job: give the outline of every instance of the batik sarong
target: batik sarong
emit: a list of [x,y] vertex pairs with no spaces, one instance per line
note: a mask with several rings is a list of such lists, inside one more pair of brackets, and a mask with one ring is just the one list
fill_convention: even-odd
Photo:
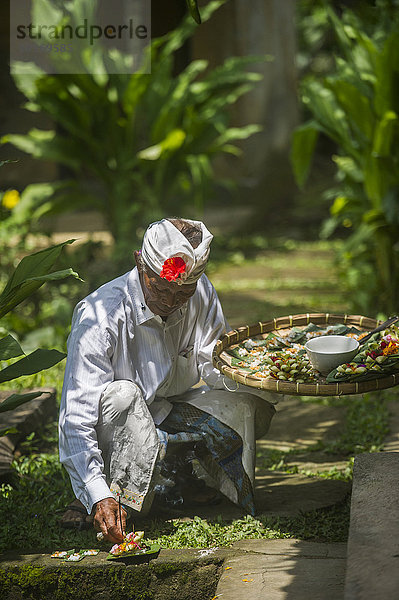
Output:
[[232,429],[214,417],[187,403],[175,402],[171,412],[159,429],[168,431],[168,445],[183,445],[191,441],[194,446],[190,457],[205,465],[208,461],[214,461],[232,482],[237,492],[237,503],[244,511],[254,515],[255,511],[254,497],[251,483],[242,463],[243,442],[240,436]]

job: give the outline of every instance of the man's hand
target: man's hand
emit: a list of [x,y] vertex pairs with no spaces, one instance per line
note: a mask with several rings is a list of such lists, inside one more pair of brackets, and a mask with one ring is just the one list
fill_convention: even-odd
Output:
[[122,507],[121,511],[122,519],[122,524],[120,523],[119,514],[119,505],[113,497],[109,497],[102,500],[97,503],[94,518],[94,528],[103,533],[105,539],[114,543],[121,543],[123,540],[122,530],[126,534],[126,519],[127,513]]

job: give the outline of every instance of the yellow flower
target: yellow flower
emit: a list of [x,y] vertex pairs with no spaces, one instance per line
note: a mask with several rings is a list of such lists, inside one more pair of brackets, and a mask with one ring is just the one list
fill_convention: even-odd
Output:
[[398,345],[396,344],[392,341],[390,341],[388,345],[382,351],[384,356],[390,355],[392,354],[396,354],[398,350]]
[[2,200],[2,203],[5,208],[9,210],[11,210],[17,205],[20,200],[20,195],[18,191],[16,190],[9,190],[4,193]]

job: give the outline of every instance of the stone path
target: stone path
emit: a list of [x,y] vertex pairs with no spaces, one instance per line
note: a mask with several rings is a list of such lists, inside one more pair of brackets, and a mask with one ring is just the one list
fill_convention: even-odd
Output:
[[[305,449],[321,440],[326,441],[336,439],[344,424],[345,412],[343,407],[304,402],[298,397],[284,397],[276,406],[277,413],[266,436],[257,442],[256,498],[259,512],[269,512],[280,515],[292,515],[318,508],[328,507],[341,501],[350,490],[350,484],[343,481],[310,477],[305,474],[315,474],[333,469],[344,470],[347,464],[342,458],[320,452],[310,452]],[[298,468],[299,474],[292,474],[281,471],[272,471],[262,468],[262,452],[267,449],[286,451],[293,450],[303,451],[291,458],[286,458],[284,466]]]
[[345,469],[347,462],[343,461],[341,456],[329,455],[323,452],[310,452],[306,449],[321,440],[325,442],[332,441],[338,437],[343,428],[345,420],[345,408],[341,406],[325,405],[309,402],[303,402],[299,397],[284,397],[276,407],[277,413],[273,420],[269,431],[265,437],[257,442],[258,463],[261,462],[260,456],[264,449],[287,451],[294,450],[303,450],[292,458],[287,458],[284,464],[290,467],[297,465],[300,471],[308,471],[315,473],[335,468],[339,470]]
[[224,569],[216,591],[215,598],[222,600],[298,600],[338,600],[343,597],[346,555],[346,543],[325,544],[288,539],[290,540],[246,540],[235,543],[232,548],[241,552],[227,559],[224,564]]

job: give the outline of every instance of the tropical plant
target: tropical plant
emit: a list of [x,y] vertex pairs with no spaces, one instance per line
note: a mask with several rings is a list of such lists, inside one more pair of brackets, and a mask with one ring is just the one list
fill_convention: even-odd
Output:
[[187,5],[189,9],[191,15],[194,20],[197,24],[201,24],[202,21],[200,13],[198,6],[198,0],[186,0]]
[[[50,247],[27,256],[22,259],[10,277],[0,296],[0,320],[47,281],[57,281],[70,276],[79,278],[78,274],[70,268],[59,271],[52,271],[53,266],[65,245],[70,244],[75,240],[69,240],[60,244]],[[34,374],[53,366],[65,358],[66,354],[54,349],[38,349],[31,353],[26,355],[13,335],[6,333],[0,340],[0,362],[24,356],[17,361],[0,368],[0,383],[10,382],[22,376]],[[40,395],[41,391],[36,392],[12,394],[0,403],[0,413],[10,410]]]
[[[178,75],[174,75],[174,56],[197,27],[188,15],[177,29],[152,42],[145,60],[151,62],[151,75],[147,74],[148,62],[140,72],[130,75],[73,75],[28,77],[15,75],[16,84],[28,100],[26,107],[30,111],[46,113],[54,122],[54,130],[33,129],[26,135],[9,134],[2,138],[3,143],[8,142],[38,159],[53,161],[68,168],[73,177],[67,180],[29,185],[21,194],[21,200],[14,212],[14,219],[35,221],[44,215],[84,208],[96,209],[102,213],[117,245],[130,248],[149,220],[175,213],[198,214],[210,194],[215,181],[212,159],[222,153],[241,154],[234,142],[244,139],[260,130],[260,126],[229,127],[229,106],[251,89],[261,77],[258,73],[248,71],[248,65],[264,58],[247,57],[229,58],[220,67],[210,70],[207,60],[194,60]],[[206,21],[226,0],[213,0],[202,8],[202,20]]]
[[382,311],[388,314],[398,309],[399,287],[399,80],[399,8],[394,14],[388,31],[383,12],[371,35],[366,34],[359,18],[346,9],[340,19],[331,8],[327,7],[327,11],[341,49],[341,56],[336,56],[334,73],[326,77],[309,76],[302,81],[302,100],[313,118],[296,130],[293,140],[292,157],[295,175],[301,186],[306,180],[319,133],[324,134],[336,143],[338,151],[332,158],[337,166],[337,184],[329,193],[332,200],[331,217],[324,226],[323,235],[329,236],[339,227],[348,233],[340,258],[341,269],[356,308],[371,312]]

